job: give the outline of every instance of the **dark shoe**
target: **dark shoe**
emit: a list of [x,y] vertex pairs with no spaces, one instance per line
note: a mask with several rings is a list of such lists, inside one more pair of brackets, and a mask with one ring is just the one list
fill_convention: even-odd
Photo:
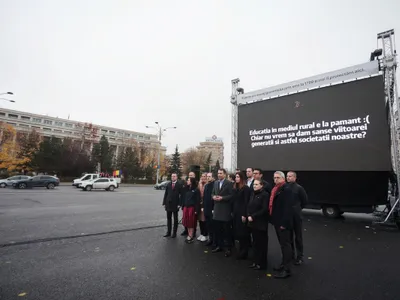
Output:
[[303,259],[299,258],[295,260],[294,265],[298,266],[303,264],[304,263]]
[[274,266],[273,270],[279,272],[283,271],[284,268],[283,265],[279,265],[281,266],[275,267]]
[[253,264],[249,265],[249,268],[253,269],[254,268],[257,266],[254,262]]
[[213,253],[222,252],[222,249],[218,247],[214,248],[211,252]]
[[184,241],[188,244],[190,244],[194,242],[194,239],[192,238],[188,239],[187,239]]
[[171,235],[172,234],[168,233],[163,236],[164,237],[170,237]]
[[227,252],[226,250],[224,256],[226,257],[230,257],[231,255],[231,250],[227,250]]
[[283,270],[277,274],[276,274],[273,276],[277,279],[283,279],[287,278],[291,276],[291,272],[288,270]]
[[177,234],[176,236],[176,233],[173,233],[171,236],[171,238],[176,238]]

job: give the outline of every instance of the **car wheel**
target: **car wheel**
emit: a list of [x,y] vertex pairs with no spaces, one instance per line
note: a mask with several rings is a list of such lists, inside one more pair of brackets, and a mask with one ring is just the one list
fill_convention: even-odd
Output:
[[115,188],[112,184],[109,188],[109,191],[114,191]]
[[322,209],[322,213],[323,211],[324,216],[331,218],[338,218],[341,214],[341,212],[338,207],[333,205],[334,206],[324,206]]
[[47,186],[47,189],[54,189],[55,185],[53,183],[49,183]]
[[28,186],[24,183],[22,183],[18,185],[18,188],[20,189],[24,189]]
[[92,190],[92,186],[88,185],[90,186],[86,186],[85,190],[87,191],[91,191]]
[[1,183],[0,186],[2,188],[6,188],[7,185],[5,183]]

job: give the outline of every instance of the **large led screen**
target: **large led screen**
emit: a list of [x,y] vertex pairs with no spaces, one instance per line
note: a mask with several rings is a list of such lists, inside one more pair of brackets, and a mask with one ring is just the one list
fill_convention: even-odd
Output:
[[309,91],[239,106],[238,111],[238,167],[242,169],[249,167],[258,167],[264,170],[343,171],[386,171],[391,170],[389,129],[386,115],[384,95],[384,85],[382,75],[370,78],[313,90]]

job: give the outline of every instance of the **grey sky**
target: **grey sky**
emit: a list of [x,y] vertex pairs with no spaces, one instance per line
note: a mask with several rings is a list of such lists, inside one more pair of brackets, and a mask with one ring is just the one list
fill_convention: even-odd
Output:
[[182,151],[215,134],[222,137],[225,143],[225,165],[230,164],[231,107],[229,102],[231,79],[239,77],[246,92],[318,74],[368,61],[369,55],[376,47],[376,33],[393,28],[400,36],[400,1],[337,0],[333,1],[235,1],[231,0],[189,1],[161,0],[155,1],[47,0],[0,0],[0,91],[14,91],[16,103],[1,102],[0,106],[66,118],[70,113],[71,119],[85,121],[133,130],[146,131],[145,126],[157,121],[164,127],[177,126],[178,130],[170,132],[163,138],[170,154],[178,143]]

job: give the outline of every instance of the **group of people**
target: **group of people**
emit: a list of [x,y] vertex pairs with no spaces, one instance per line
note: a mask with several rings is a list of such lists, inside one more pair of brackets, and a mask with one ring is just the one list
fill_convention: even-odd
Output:
[[225,169],[218,169],[218,177],[215,181],[212,173],[203,173],[198,182],[194,172],[190,172],[186,182],[179,182],[176,174],[171,174],[171,180],[166,188],[162,204],[167,212],[167,232],[164,237],[176,238],[179,221],[177,216],[181,207],[183,211],[182,223],[185,228],[181,235],[186,237],[185,243],[191,244],[195,241],[197,228],[199,223],[200,234],[197,238],[198,241],[203,242],[212,247],[212,253],[224,252],[225,257],[230,257],[235,246],[235,241],[239,241],[237,259],[247,259],[250,248],[253,248],[254,255],[253,262],[249,267],[255,270],[265,270],[267,266],[268,242],[268,225],[272,224],[275,230],[282,254],[281,264],[274,268],[274,278],[286,278],[291,276],[291,264],[299,265],[303,264],[302,211],[307,202],[307,195],[303,187],[296,182],[297,176],[294,171],[287,172],[286,178],[284,172],[276,171],[273,176],[274,186],[264,180],[262,170],[257,168],[247,168],[245,173],[237,169],[235,174],[228,175]]

